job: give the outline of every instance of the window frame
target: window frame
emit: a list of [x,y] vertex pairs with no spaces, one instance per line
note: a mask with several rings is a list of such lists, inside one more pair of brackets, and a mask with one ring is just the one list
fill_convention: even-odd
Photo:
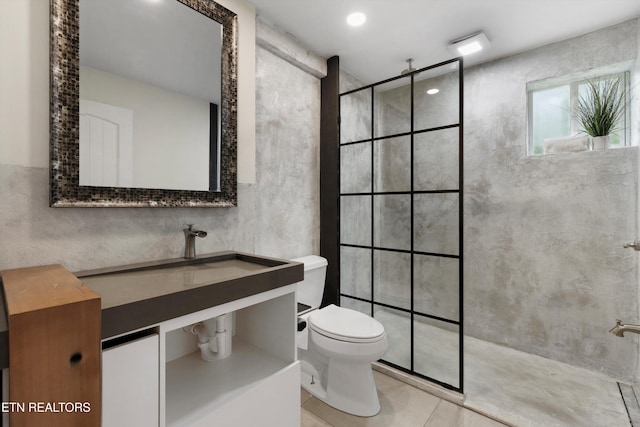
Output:
[[616,78],[621,75],[623,79],[623,88],[625,99],[625,111],[622,115],[621,119],[620,144],[613,148],[619,148],[632,146],[631,133],[631,116],[630,83],[631,76],[630,75],[629,66],[625,64],[624,66],[616,66],[593,70],[585,73],[579,73],[561,77],[542,80],[527,83],[527,156],[537,156],[544,155],[544,152],[540,153],[535,153],[533,133],[534,129],[533,116],[533,94],[541,91],[569,85],[570,130],[570,134],[564,137],[569,137],[580,134],[587,135],[579,131],[580,127],[573,115],[579,99],[579,86],[590,81],[600,81],[611,78]]

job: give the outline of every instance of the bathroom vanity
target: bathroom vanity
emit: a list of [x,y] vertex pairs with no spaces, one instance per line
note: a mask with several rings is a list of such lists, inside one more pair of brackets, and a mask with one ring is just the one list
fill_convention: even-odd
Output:
[[[303,267],[300,263],[235,252],[201,255],[192,260],[174,259],[75,273],[81,282],[101,297],[101,324],[102,376],[102,426],[109,426],[238,426],[242,425],[297,426],[300,421],[299,397],[300,372],[295,343],[296,321],[295,283],[304,279]],[[229,357],[209,362],[202,359],[197,336],[191,332],[193,324],[226,315],[226,332],[231,336]]]

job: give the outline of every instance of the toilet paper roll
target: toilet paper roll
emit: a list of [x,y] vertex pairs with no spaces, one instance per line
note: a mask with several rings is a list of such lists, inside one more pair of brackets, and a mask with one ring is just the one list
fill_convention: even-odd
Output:
[[301,349],[306,350],[308,349],[308,326],[301,331],[296,333],[296,343],[297,347]]

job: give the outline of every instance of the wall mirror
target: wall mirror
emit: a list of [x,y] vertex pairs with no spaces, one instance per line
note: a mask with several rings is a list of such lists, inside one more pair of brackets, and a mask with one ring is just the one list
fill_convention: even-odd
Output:
[[235,13],[210,0],[51,0],[51,128],[50,205],[56,207],[159,207],[166,206],[223,207],[236,206],[237,84],[237,19]]

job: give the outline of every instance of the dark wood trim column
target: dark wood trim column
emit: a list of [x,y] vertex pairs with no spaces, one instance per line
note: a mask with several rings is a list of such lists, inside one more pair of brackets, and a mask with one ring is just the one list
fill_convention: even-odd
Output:
[[320,255],[327,259],[328,266],[322,305],[339,304],[339,184],[339,56],[333,56],[327,60],[327,75],[321,81],[320,154]]

